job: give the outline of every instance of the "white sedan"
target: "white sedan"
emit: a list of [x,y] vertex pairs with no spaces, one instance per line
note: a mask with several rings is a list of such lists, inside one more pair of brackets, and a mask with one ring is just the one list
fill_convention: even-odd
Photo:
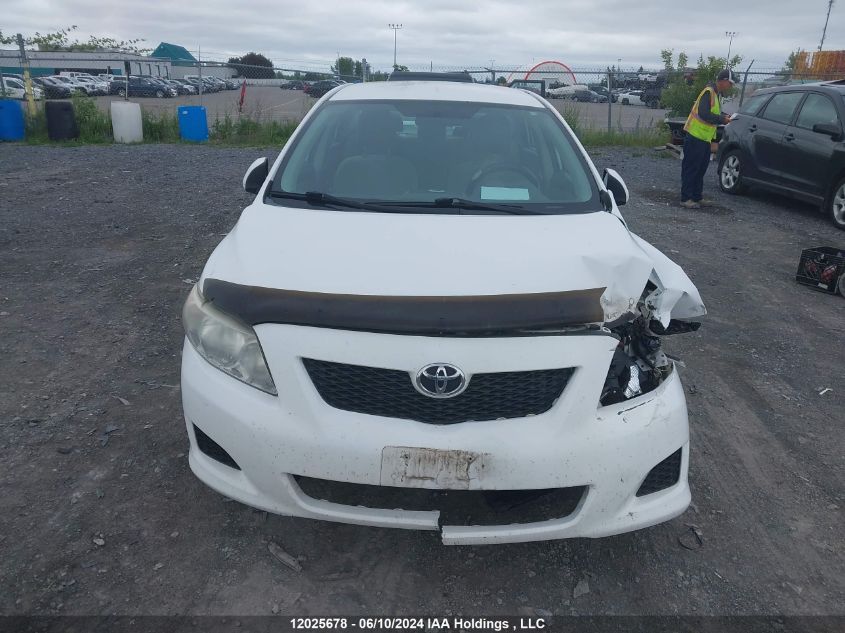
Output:
[[[1,95],[8,98],[19,99],[24,99],[26,98],[24,82],[16,78],[4,77],[3,80],[5,84],[5,94]],[[43,99],[43,89],[33,85],[33,97],[37,100]]]
[[471,83],[400,82],[346,84],[333,88],[312,108],[271,167],[266,156],[253,162],[242,184],[255,198],[211,256],[184,306],[181,388],[192,472],[224,496],[278,514],[374,526],[438,531],[445,544],[483,544],[611,535],[651,526],[679,515],[689,506],[689,434],[685,394],[676,364],[660,349],[663,335],[695,331],[705,309],[698,291],[680,267],[629,230],[619,211],[630,195],[619,174],[608,168],[601,175],[560,114],[545,100],[532,92]]
[[635,90],[633,91],[623,92],[618,95],[618,101],[623,105],[645,105],[642,99],[643,91]]

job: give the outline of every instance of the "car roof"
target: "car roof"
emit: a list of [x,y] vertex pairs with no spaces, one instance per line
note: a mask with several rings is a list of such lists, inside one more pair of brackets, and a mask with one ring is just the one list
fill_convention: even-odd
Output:
[[539,108],[544,107],[534,94],[524,90],[482,84],[444,81],[400,81],[388,82],[381,81],[343,85],[330,97],[330,101],[389,100],[458,101],[501,104]]
[[785,92],[804,91],[812,89],[827,89],[833,92],[845,95],[845,80],[838,80],[836,81],[821,81],[812,83],[792,84],[762,88],[753,92],[753,96],[760,95],[774,94],[780,92]]

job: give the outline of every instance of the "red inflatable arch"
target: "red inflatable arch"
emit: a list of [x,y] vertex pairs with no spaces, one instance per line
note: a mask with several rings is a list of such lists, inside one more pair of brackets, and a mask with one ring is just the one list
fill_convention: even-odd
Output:
[[578,83],[573,72],[568,66],[558,61],[548,60],[539,63],[526,72],[524,79],[545,79],[547,84],[557,80],[568,85],[573,85]]

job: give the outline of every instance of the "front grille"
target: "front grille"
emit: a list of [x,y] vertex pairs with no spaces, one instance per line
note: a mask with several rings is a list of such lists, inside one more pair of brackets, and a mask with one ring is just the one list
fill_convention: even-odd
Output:
[[672,487],[679,480],[682,454],[682,448],[678,450],[651,469],[635,495],[639,497]]
[[531,523],[567,517],[576,510],[587,490],[587,486],[530,490],[477,491],[459,490],[440,490],[394,487],[341,482],[298,476],[294,478],[302,491],[309,497],[343,505],[385,509],[400,509],[408,511],[440,511],[440,525],[498,525]]
[[319,394],[327,404],[338,409],[360,413],[443,425],[467,422],[517,418],[544,413],[552,407],[561,394],[574,370],[570,368],[546,370],[476,374],[472,376],[465,391],[459,395],[449,399],[434,399],[421,394],[414,388],[410,374],[404,371],[303,359],[307,371]]

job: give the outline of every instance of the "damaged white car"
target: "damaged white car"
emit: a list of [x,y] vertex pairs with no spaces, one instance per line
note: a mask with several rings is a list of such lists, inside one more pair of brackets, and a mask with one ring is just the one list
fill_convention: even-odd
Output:
[[599,173],[556,109],[529,91],[454,82],[382,82],[337,87],[314,106],[272,166],[260,158],[247,170],[243,187],[257,196],[212,255],[184,308],[185,340],[182,363],[182,390],[192,469],[201,480],[229,498],[278,514],[375,526],[437,530],[446,544],[479,544],[612,535],[653,525],[681,514],[688,506],[689,433],[684,393],[675,363],[661,351],[662,336],[695,330],[705,309],[696,287],[676,264],[629,231],[617,208],[628,200],[628,191],[616,172]]

